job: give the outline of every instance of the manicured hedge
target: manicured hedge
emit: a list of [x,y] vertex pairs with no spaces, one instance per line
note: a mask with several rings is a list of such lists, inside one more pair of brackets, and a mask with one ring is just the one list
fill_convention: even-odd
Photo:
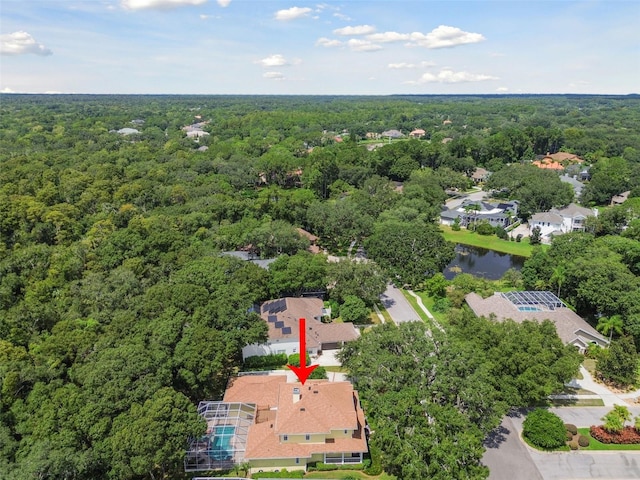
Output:
[[542,409],[537,409],[528,414],[523,424],[523,435],[535,446],[545,449],[554,449],[565,445],[566,439],[566,430],[562,419],[553,413]]
[[640,444],[640,433],[635,428],[630,426],[624,427],[622,431],[618,433],[609,432],[605,430],[603,426],[590,426],[590,433],[593,438],[605,444]]
[[346,470],[363,470],[365,467],[364,463],[340,465],[338,464],[327,464],[322,462],[318,462],[314,465],[310,465],[308,468],[308,471],[323,471]]
[[375,446],[370,445],[369,451],[370,457],[370,465],[364,467],[364,473],[371,476],[376,476],[382,474],[382,464],[381,453],[380,449]]
[[260,356],[252,356],[245,359],[244,364],[245,369],[257,368],[274,367],[280,367],[286,365],[288,359],[286,354],[270,354],[272,355]]
[[285,469],[279,472],[262,472],[252,473],[251,478],[257,479],[258,478],[303,478],[305,473],[303,470],[288,471]]

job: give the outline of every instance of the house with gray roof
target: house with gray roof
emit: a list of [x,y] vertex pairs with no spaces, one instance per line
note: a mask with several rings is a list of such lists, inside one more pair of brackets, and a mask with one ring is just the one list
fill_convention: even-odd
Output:
[[541,322],[548,319],[554,324],[559,337],[565,344],[574,345],[582,354],[590,344],[596,344],[602,347],[608,347],[609,341],[578,315],[566,306],[557,296],[550,292],[538,291],[523,292],[518,291],[510,292],[497,292],[493,295],[484,299],[476,293],[469,293],[464,299],[477,317],[495,318],[498,322],[510,319],[518,323],[522,323],[526,320]]
[[457,217],[461,226],[466,226],[472,223],[476,223],[487,222],[494,226],[498,226],[507,227],[516,220],[518,212],[519,203],[517,200],[497,203],[490,203],[481,201],[465,200],[458,207],[443,210],[440,215],[440,223],[446,225],[453,225]]
[[571,232],[584,231],[586,226],[586,218],[593,216],[597,216],[597,210],[592,210],[572,203],[561,209],[552,209],[547,212],[542,212],[532,215],[529,221],[529,229],[531,233],[535,227],[539,227],[541,232],[542,241],[546,243],[550,242],[553,236]]

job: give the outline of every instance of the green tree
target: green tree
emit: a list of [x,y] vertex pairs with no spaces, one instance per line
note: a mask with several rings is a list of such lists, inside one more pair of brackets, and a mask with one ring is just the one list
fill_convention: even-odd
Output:
[[542,239],[541,236],[541,230],[539,226],[535,226],[532,230],[530,238],[530,244],[533,245],[538,245],[540,244]]
[[269,265],[270,283],[270,289],[272,296],[277,297],[285,295],[298,296],[307,291],[324,291],[327,287],[327,272],[328,266],[326,256],[322,255],[315,255],[306,251],[301,251],[292,256],[282,255]]
[[404,223],[391,221],[376,225],[373,236],[367,239],[365,247],[370,257],[386,270],[392,279],[400,284],[407,284],[415,287],[423,283],[426,279],[443,270],[446,265],[455,257],[453,245],[445,241],[440,231],[433,224],[420,225],[413,223]]
[[564,445],[566,440],[566,430],[562,419],[555,414],[546,410],[540,409],[536,409],[528,414],[523,423],[523,436],[533,444],[544,449],[554,449]]
[[354,296],[363,301],[365,305],[370,306],[379,301],[380,295],[384,292],[387,282],[383,271],[375,262],[371,261],[362,262],[345,259],[338,262],[329,263],[327,270],[327,277],[329,288],[329,294],[330,298],[344,304],[348,296]]
[[344,303],[340,307],[340,316],[343,321],[355,323],[357,324],[368,323],[370,309],[367,307],[364,301],[357,297],[352,295],[345,296]]
[[637,379],[638,360],[638,356],[632,336],[624,336],[612,341],[609,347],[608,354],[601,357],[597,363],[596,368],[599,376],[604,379],[613,383],[625,386],[635,384]]
[[154,393],[152,397],[141,404],[134,403],[129,411],[119,416],[114,420],[112,433],[108,442],[111,449],[111,475],[117,478],[129,478],[148,475],[151,479],[164,478],[171,473],[175,473],[184,456],[184,443],[186,439],[203,435],[206,430],[206,422],[196,411],[195,407],[185,396],[168,388],[163,388]]
[[622,317],[619,315],[613,315],[610,317],[601,317],[598,321],[596,328],[597,330],[605,335],[609,335],[609,341],[611,342],[614,331],[617,334],[622,336],[624,323]]

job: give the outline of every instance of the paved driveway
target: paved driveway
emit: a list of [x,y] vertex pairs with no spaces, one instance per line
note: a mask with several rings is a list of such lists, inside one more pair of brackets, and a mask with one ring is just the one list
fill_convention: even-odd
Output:
[[382,303],[392,319],[397,325],[404,322],[420,320],[420,317],[407,300],[399,289],[389,284],[387,288],[380,298]]

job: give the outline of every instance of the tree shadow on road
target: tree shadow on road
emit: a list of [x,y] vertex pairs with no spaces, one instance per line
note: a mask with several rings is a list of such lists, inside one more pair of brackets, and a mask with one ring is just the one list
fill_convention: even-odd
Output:
[[489,433],[483,444],[487,449],[492,449],[499,448],[500,445],[506,441],[507,435],[511,433],[511,431],[501,424]]

